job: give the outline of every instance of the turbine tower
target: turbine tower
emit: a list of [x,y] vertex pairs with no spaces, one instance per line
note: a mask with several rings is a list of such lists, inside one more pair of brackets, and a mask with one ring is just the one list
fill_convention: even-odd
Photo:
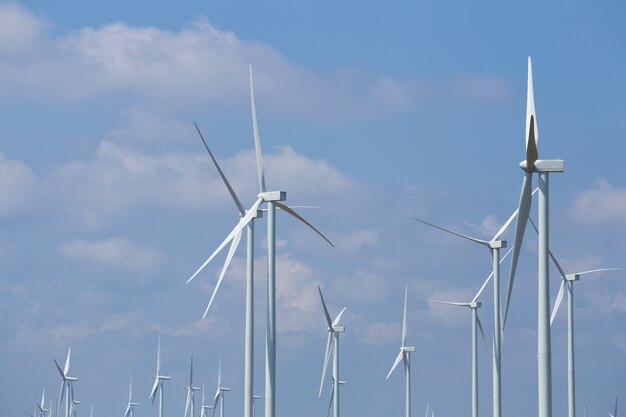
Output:
[[129,390],[129,397],[127,407],[124,414],[124,417],[134,417],[134,407],[140,405],[137,403],[132,401],[132,373],[130,377]]
[[[492,372],[493,408],[493,413],[494,417],[500,417],[501,413],[501,343],[502,339],[501,330],[502,329],[501,312],[500,260],[500,249],[507,247],[507,242],[500,239],[501,237],[518,214],[519,209],[512,214],[497,232],[490,241],[476,238],[450,230],[416,218],[414,220],[445,232],[481,245],[489,249],[492,261],[492,272],[490,277],[493,277],[493,329]],[[531,195],[537,191],[536,189]]]
[[322,294],[321,289],[318,285],[318,290],[321,300],[325,316],[328,326],[328,336],[326,348],[321,382],[318,397],[321,397],[323,386],[331,351],[331,337],[334,341],[332,348],[333,354],[333,365],[331,402],[333,405],[333,417],[339,417],[340,404],[339,399],[339,391],[338,384],[343,383],[339,379],[339,334],[345,332],[345,327],[339,325],[340,320],[347,307],[344,307],[336,317],[332,321]]
[[526,118],[526,159],[520,163],[520,167],[524,170],[525,174],[523,181],[519,204],[519,215],[516,223],[516,227],[503,324],[503,329],[506,324],[513,284],[521,246],[531,206],[532,173],[537,172],[539,176],[539,185],[538,210],[539,214],[538,265],[538,351],[537,355],[538,363],[538,417],[552,417],[551,343],[550,328],[549,269],[549,174],[564,172],[564,160],[539,160],[537,147],[538,139],[538,132],[535,111],[531,60],[529,56],[528,63],[527,107]]
[[199,391],[201,389],[198,387],[193,387],[193,354],[191,357],[190,372],[189,385],[185,389],[187,390],[187,394],[184,417],[187,417],[189,410],[191,411],[191,417],[195,417],[195,394],[194,396],[195,391]]
[[219,400],[220,406],[220,417],[224,417],[224,392],[230,391],[230,388],[222,387],[221,363],[221,358],[218,357],[218,372],[217,387],[216,392],[214,397],[213,414],[214,417],[217,405]]
[[[255,219],[262,217],[262,211],[257,208],[246,224],[247,236],[246,286],[245,330],[244,351],[244,417],[252,417],[253,388],[254,374],[254,227]],[[194,122],[196,128],[210,157],[236,206],[242,220],[246,215],[246,211],[240,201],[233,188],[227,179],[209,147],[196,123]],[[240,229],[231,242],[227,257],[208,305],[203,316],[206,317],[225,274],[241,239],[242,229]],[[188,283],[200,272],[217,253],[217,250],[208,261],[199,269],[194,274],[187,282]]]
[[69,347],[65,363],[63,370],[55,359],[53,359],[57,369],[59,371],[61,378],[61,386],[59,398],[59,401],[57,405],[57,415],[58,417],[60,407],[64,397],[65,397],[65,417],[70,417],[71,411],[71,406],[73,398],[73,387],[72,383],[79,379],[76,377],[72,377],[68,375],[69,371],[71,355],[71,347]]
[[164,402],[163,393],[163,382],[172,378],[169,376],[165,376],[161,375],[161,366],[160,343],[160,333],[158,337],[157,354],[156,375],[155,379],[149,398],[154,402],[156,395],[157,389],[159,392],[159,417],[163,417],[163,400]]
[[403,360],[405,375],[405,417],[411,417],[410,370],[410,353],[415,351],[415,347],[406,346],[406,342],[408,329],[407,318],[407,308],[408,286],[405,286],[405,291],[403,315],[402,334],[402,339],[399,353],[394,362],[386,378],[389,379],[389,378],[399,363]]

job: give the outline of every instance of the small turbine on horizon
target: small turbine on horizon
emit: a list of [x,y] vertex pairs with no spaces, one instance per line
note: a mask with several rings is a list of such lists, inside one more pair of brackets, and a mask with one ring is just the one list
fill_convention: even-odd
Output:
[[224,417],[224,392],[230,391],[230,388],[223,387],[222,384],[221,361],[221,357],[218,357],[218,366],[217,387],[216,392],[214,398],[213,412],[212,416],[214,417],[218,402],[219,401],[220,406],[220,417]]
[[[127,407],[124,414],[124,417],[134,417],[134,407],[140,405],[137,403],[132,401],[132,373],[130,377],[129,388],[129,397]],[[93,412],[93,408],[92,406],[92,410]]]
[[73,393],[73,383],[79,379],[76,377],[72,377],[68,375],[70,366],[71,354],[71,347],[69,347],[65,363],[63,370],[55,359],[53,359],[57,369],[59,371],[61,378],[61,386],[59,398],[59,401],[57,405],[57,417],[59,413],[59,409],[64,397],[66,402],[65,405],[65,417],[70,417],[71,414],[72,402],[74,398]]
[[156,376],[151,392],[149,396],[153,404],[156,397],[157,389],[159,392],[159,417],[163,417],[163,405],[164,401],[163,394],[163,382],[172,378],[168,376],[161,375],[161,365],[160,342],[160,332],[158,337],[157,352]]

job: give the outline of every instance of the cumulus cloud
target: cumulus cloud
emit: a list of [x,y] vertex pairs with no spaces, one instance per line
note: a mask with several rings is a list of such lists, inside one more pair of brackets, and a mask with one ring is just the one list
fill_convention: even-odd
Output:
[[580,224],[593,225],[626,225],[626,188],[613,187],[606,179],[597,179],[595,186],[583,191],[577,193],[571,205],[570,214],[574,221]]
[[164,256],[160,251],[150,248],[143,247],[130,242],[128,238],[123,237],[100,240],[96,240],[74,239],[63,243],[59,248],[60,255],[69,260],[88,265],[94,265],[98,267],[111,268],[135,274],[143,275],[151,271],[157,270],[164,263]]
[[13,2],[8,2],[4,3],[0,3],[0,55],[16,54],[24,51],[37,41],[45,24],[43,20],[35,16],[29,11],[17,3]]
[[34,195],[37,184],[37,179],[29,167],[22,162],[8,159],[0,151],[0,195],[5,196],[5,198],[0,199],[0,217],[1,217],[17,212],[27,206],[31,201]]

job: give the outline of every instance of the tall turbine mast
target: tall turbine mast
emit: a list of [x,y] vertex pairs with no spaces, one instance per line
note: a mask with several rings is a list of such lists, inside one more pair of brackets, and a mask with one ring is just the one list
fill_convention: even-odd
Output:
[[525,174],[523,181],[519,205],[519,215],[517,219],[512,258],[508,284],[503,327],[505,326],[509,308],[512,288],[524,233],[529,215],[531,204],[532,174],[537,171],[539,178],[539,185],[538,208],[539,217],[538,262],[538,328],[537,333],[538,351],[537,355],[538,363],[538,417],[552,417],[552,381],[550,321],[549,274],[549,174],[564,172],[564,160],[539,160],[537,147],[538,139],[538,133],[534,100],[531,57],[528,61],[527,105],[526,120],[526,159],[519,164]]

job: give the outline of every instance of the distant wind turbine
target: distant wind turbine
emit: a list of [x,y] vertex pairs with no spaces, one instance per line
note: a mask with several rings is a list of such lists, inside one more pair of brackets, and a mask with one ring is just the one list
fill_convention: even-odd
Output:
[[64,397],[66,401],[65,406],[65,417],[70,417],[72,400],[73,400],[73,387],[72,383],[79,379],[76,377],[72,377],[68,375],[69,371],[71,354],[71,346],[68,350],[68,352],[63,370],[54,358],[54,362],[58,371],[59,371],[61,378],[61,386],[59,398],[59,401],[57,405],[57,416]]
[[172,378],[168,376],[161,375],[161,365],[160,342],[160,333],[158,337],[157,352],[156,377],[149,397],[154,404],[154,398],[155,400],[157,389],[159,392],[159,417],[163,417],[163,404],[164,400],[163,395],[163,382]]
[[507,289],[503,327],[505,326],[509,308],[513,284],[523,237],[529,216],[531,205],[532,173],[537,172],[539,176],[539,191],[538,202],[539,224],[538,255],[538,327],[537,331],[538,349],[537,355],[538,363],[538,417],[552,417],[551,343],[550,328],[549,269],[549,174],[564,172],[564,160],[539,160],[537,145],[538,141],[538,133],[534,99],[531,57],[528,61],[527,103],[526,120],[526,159],[520,163],[520,167],[525,171],[519,203],[519,215],[517,220],[509,279]]
[[129,397],[127,407],[124,414],[124,417],[134,417],[134,410],[135,406],[138,406],[139,404],[135,402],[133,402],[132,397],[132,373],[130,377],[129,388]]
[[332,320],[323,297],[320,287],[318,285],[318,290],[321,300],[329,332],[326,346],[322,377],[318,396],[321,397],[326,373],[331,351],[331,337],[334,341],[332,346],[333,358],[333,365],[331,402],[333,403],[333,417],[339,417],[340,404],[339,401],[339,392],[338,383],[342,383],[339,379],[339,334],[345,332],[345,327],[339,325],[340,320],[347,307],[344,307],[336,317]]
[[200,390],[200,387],[194,387],[193,382],[193,354],[191,357],[190,372],[189,385],[186,387],[187,393],[184,417],[187,417],[189,410],[191,411],[191,417],[195,417],[195,397],[194,393]]
[[615,404],[613,413],[608,413],[610,417],[618,417],[617,414],[618,397],[616,396]]
[[489,241],[473,237],[450,230],[416,218],[414,220],[456,236],[465,239],[483,246],[490,250],[492,261],[492,267],[493,287],[493,331],[492,376],[493,406],[493,413],[494,417],[500,417],[501,413],[501,352],[502,330],[501,311],[500,260],[500,249],[507,247],[507,242],[500,239],[501,237],[518,214],[519,209],[513,212],[513,213]]
[[203,379],[202,389],[201,408],[200,417],[207,417],[207,410],[214,408],[211,406],[206,404],[205,399],[205,384]]
[[217,387],[216,392],[214,397],[213,414],[214,417],[218,402],[219,401],[220,406],[220,417],[224,417],[224,392],[230,391],[230,388],[223,387],[222,384],[221,362],[221,358],[218,357],[218,368]]
[[42,417],[46,417],[46,414],[49,413],[50,409],[51,408],[46,409],[45,406],[45,388],[42,393],[41,401],[37,403],[36,404],[36,405],[39,410],[39,416]]
[[389,378],[401,360],[404,366],[405,378],[405,417],[411,417],[411,392],[410,385],[411,381],[410,376],[410,353],[415,351],[415,347],[406,345],[408,331],[407,312],[407,308],[408,286],[405,286],[405,292],[403,313],[402,336],[400,350],[386,378],[389,379]]

